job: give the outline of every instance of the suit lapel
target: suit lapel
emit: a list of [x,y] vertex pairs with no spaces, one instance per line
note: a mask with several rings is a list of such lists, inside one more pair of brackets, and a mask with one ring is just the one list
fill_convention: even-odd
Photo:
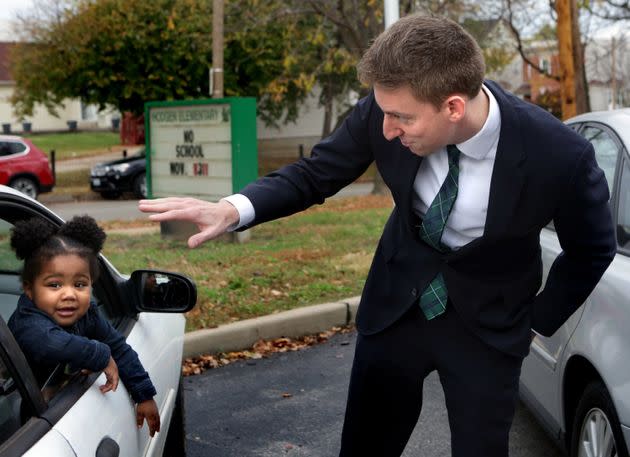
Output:
[[490,89],[497,100],[501,113],[501,129],[494,166],[492,174],[486,223],[483,238],[493,238],[501,234],[506,230],[518,203],[524,182],[524,175],[523,166],[525,159],[524,143],[519,125],[520,123],[512,103],[506,96],[504,92],[493,83],[485,81],[486,86]]
[[407,148],[401,144],[399,140],[394,140],[397,144],[395,153],[393,155],[396,159],[396,164],[395,169],[398,175],[396,181],[399,185],[401,198],[399,200],[401,214],[406,214],[410,216],[408,220],[412,220],[412,204],[414,192],[413,188],[418,169],[422,161],[422,158],[414,154]]
[[483,82],[492,92],[498,102],[501,113],[501,130],[491,180],[488,207],[484,232],[483,236],[448,254],[449,258],[454,259],[466,256],[468,252],[482,246],[487,240],[496,239],[505,233],[516,209],[522,190],[525,179],[523,167],[526,157],[518,118],[512,103],[498,86],[490,81]]

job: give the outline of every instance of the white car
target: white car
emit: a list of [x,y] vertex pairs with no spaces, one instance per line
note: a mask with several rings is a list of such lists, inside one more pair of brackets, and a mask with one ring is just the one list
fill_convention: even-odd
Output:
[[[10,248],[9,233],[15,221],[38,216],[59,225],[64,221],[40,203],[6,186],[0,186],[0,456],[46,457],[107,456],[133,457],[144,456],[185,456],[185,441],[181,368],[185,319],[182,313],[191,309],[196,303],[196,288],[191,280],[179,274],[147,270],[134,271],[129,278],[120,274],[104,257],[100,256],[101,274],[93,289],[93,297],[102,312],[127,339],[132,348],[137,352],[157,391],[155,399],[161,416],[161,431],[150,438],[146,422],[140,430],[136,427],[134,404],[121,381],[116,392],[101,393],[98,387],[106,382],[102,371],[88,375],[76,374],[69,377],[66,384],[47,401],[23,355],[6,324],[16,306],[21,290],[19,275],[22,265]],[[143,289],[148,279],[157,279],[161,293],[146,294]],[[146,301],[150,295],[152,303]]]
[[[521,397],[543,426],[572,457],[628,457],[628,446],[630,442],[630,365],[628,358],[630,351],[630,154],[630,108],[610,111],[587,113],[568,120],[567,124],[593,144],[598,163],[605,173],[610,188],[612,213],[616,231],[618,249],[615,258],[588,299],[555,334],[548,338],[538,335],[533,340],[530,353],[523,363],[520,389]],[[551,225],[540,234],[545,280],[552,262],[562,250]]]

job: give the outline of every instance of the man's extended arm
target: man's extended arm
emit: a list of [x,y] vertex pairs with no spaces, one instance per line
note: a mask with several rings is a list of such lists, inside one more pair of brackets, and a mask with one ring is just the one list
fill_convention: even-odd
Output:
[[[170,197],[139,201],[139,208],[141,212],[155,213],[148,217],[154,221],[184,220],[196,224],[201,232],[189,237],[188,246],[193,248],[236,227],[243,228],[295,213],[323,201],[360,176],[374,159],[369,140],[369,119],[375,106],[374,97],[370,95],[359,102],[351,114],[333,134],[314,147],[310,158],[304,158],[248,185],[241,193],[250,203],[255,210],[255,219],[240,220],[239,211],[226,198],[215,203],[189,198]],[[382,128],[377,124],[375,128]]]

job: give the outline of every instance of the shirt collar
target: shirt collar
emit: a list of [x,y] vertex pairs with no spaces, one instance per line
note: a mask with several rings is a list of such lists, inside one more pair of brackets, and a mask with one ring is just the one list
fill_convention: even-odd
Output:
[[489,107],[487,119],[481,129],[471,138],[457,145],[458,149],[465,155],[471,158],[479,160],[483,159],[492,151],[496,151],[496,147],[499,139],[501,122],[500,111],[498,104],[492,92],[483,85],[482,89],[489,98]]

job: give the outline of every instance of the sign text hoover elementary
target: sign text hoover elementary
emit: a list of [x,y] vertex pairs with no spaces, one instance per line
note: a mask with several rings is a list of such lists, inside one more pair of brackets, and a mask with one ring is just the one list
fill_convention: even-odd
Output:
[[202,104],[198,105],[153,107],[150,111],[150,131],[152,191],[153,195],[203,195],[213,198],[218,198],[231,194],[231,117],[229,104]]
[[159,123],[163,122],[168,123],[193,122],[202,122],[206,121],[215,122],[220,122],[229,121],[229,106],[227,112],[225,110],[226,106],[207,106],[202,109],[184,109],[178,110],[174,109],[160,110],[152,110],[151,115],[151,121],[155,123]]

